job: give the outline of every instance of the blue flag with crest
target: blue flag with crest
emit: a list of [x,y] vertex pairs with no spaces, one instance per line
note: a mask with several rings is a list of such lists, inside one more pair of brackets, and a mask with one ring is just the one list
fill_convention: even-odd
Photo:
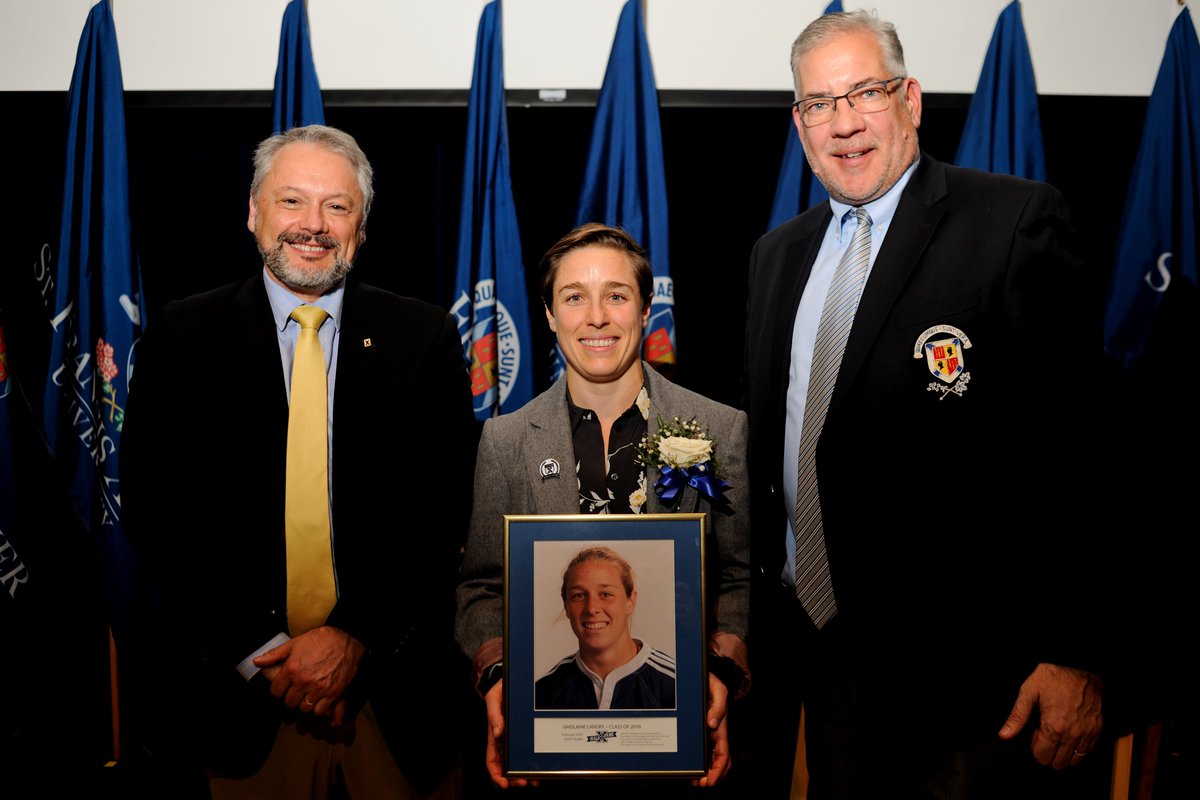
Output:
[[274,132],[278,133],[296,127],[313,124],[324,124],[323,102],[311,50],[309,28],[305,0],[290,0],[283,15],[273,99]]
[[[806,158],[793,121],[789,118],[784,155],[768,225],[768,230],[772,229],[811,207],[828,199],[828,192],[812,172]],[[833,0],[825,9],[823,14],[839,13],[843,11],[841,0]]]
[[474,68],[470,92],[456,279],[456,298],[450,310],[457,322],[469,368],[476,417],[481,420],[518,409],[533,397],[530,325],[519,231],[511,184],[503,70],[502,30],[499,0],[493,0],[484,7],[478,30]]
[[955,161],[960,166],[1044,181],[1047,175],[1034,72],[1018,0],[1013,0],[1002,12],[997,22],[970,106]]
[[141,328],[139,267],[132,243],[122,79],[110,1],[103,0],[91,9],[80,41],[68,99],[68,121],[62,213],[50,321],[52,331],[49,367],[41,411],[44,434],[59,473],[67,482],[72,505],[91,534],[102,561],[109,621],[119,642],[127,626],[135,558],[122,529],[118,455],[134,355]]
[[[667,193],[657,92],[646,35],[641,1],[629,0],[623,5],[600,94],[576,220],[577,224],[599,222],[622,227],[647,250],[654,276],[649,322],[643,340],[643,357],[661,372],[670,373],[676,362],[673,286],[670,273]],[[561,374],[561,355],[556,351],[551,377]]]
[[1188,7],[1178,14],[1168,37],[1165,53],[1149,101],[1142,140],[1135,162],[1118,239],[1104,323],[1105,349],[1128,367],[1135,364],[1143,352],[1157,313],[1169,286],[1182,279],[1195,290],[1200,252],[1197,248],[1197,230],[1200,226],[1200,101],[1195,93],[1200,83],[1200,47]]

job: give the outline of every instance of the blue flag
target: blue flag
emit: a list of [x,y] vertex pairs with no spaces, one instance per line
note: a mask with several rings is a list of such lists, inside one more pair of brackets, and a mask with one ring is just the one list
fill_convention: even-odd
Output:
[[67,481],[72,504],[101,554],[109,619],[119,643],[127,626],[134,560],[121,524],[118,454],[136,342],[140,336],[139,271],[131,236],[122,78],[114,26],[108,0],[92,7],[80,41],[68,99],[68,123],[62,212],[52,307],[48,309],[52,330],[49,367],[42,408],[42,427],[59,474]]
[[[784,155],[767,230],[772,229],[811,207],[828,199],[828,192],[811,171],[793,121],[789,118]],[[823,14],[840,13],[844,10],[840,0],[833,0],[824,10]]]
[[532,398],[530,322],[518,225],[511,184],[503,71],[502,29],[499,0],[493,0],[484,7],[478,30],[474,68],[470,92],[456,283],[456,299],[450,310],[457,321],[469,367],[476,418],[484,420],[496,414],[516,410]]
[[622,227],[647,250],[654,276],[649,320],[643,342],[643,357],[661,372],[670,372],[676,362],[672,280],[670,276],[667,195],[657,91],[647,42],[641,1],[627,0],[622,10],[600,94],[577,216],[577,223],[598,222]]
[[803,147],[793,124],[789,121],[784,155],[767,230],[772,229],[811,207],[828,199],[828,192],[812,172],[804,153]]
[[1180,12],[1169,34],[1166,49],[1148,104],[1146,123],[1126,199],[1125,211],[1119,233],[1104,326],[1106,351],[1130,367],[1141,357],[1160,303],[1172,282],[1183,277],[1195,290],[1200,253],[1197,249],[1197,230],[1200,226],[1200,103],[1195,92],[1200,83],[1200,47],[1188,7]]
[[1018,0],[1013,0],[1002,12],[998,20],[970,106],[955,161],[956,165],[1043,181],[1047,178],[1034,73]]
[[324,124],[323,102],[311,52],[308,17],[304,0],[290,0],[284,12],[275,80],[273,102],[274,132],[279,133],[295,127],[313,124]]

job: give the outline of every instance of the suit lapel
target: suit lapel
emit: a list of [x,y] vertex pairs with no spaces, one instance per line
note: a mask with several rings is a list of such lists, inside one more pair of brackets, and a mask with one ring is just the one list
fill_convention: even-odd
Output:
[[[563,377],[546,392],[530,402],[528,412],[525,416],[527,428],[525,432],[525,468],[529,477],[531,508],[529,513],[546,514],[570,514],[579,513],[578,489],[569,416],[565,396],[566,381]],[[544,477],[543,466],[549,459],[558,463],[558,477]]]
[[776,329],[779,334],[771,339],[774,348],[772,354],[773,372],[784,391],[774,393],[779,396],[785,394],[789,379],[793,327],[799,304],[822,243],[824,229],[828,226],[832,212],[826,202],[823,214],[815,215],[813,224],[805,227],[787,248],[779,290],[779,303]]
[[944,168],[929,156],[922,154],[921,161],[905,189],[883,244],[873,266],[856,313],[830,404],[832,410],[846,394],[866,359],[912,272],[921,258],[945,211],[945,205],[939,201],[946,196]]
[[823,214],[813,214],[812,222],[799,231],[787,248],[779,279],[777,309],[775,316],[768,328],[774,334],[759,342],[757,346],[769,348],[769,352],[765,354],[772,383],[767,392],[776,400],[770,411],[777,435],[770,438],[771,453],[763,453],[764,463],[779,464],[782,459],[783,435],[786,424],[786,399],[790,378],[791,354],[794,324],[800,301],[822,243],[823,233],[833,215],[828,203],[823,203]]
[[248,358],[243,361],[250,367],[243,379],[251,383],[239,387],[239,402],[252,403],[261,402],[263,411],[276,421],[283,420],[285,425],[288,413],[287,393],[279,348],[278,333],[275,328],[273,315],[263,282],[264,278],[260,275],[247,280],[235,296],[235,307],[239,320],[234,324],[243,331],[242,338]]
[[238,474],[255,474],[263,481],[263,494],[278,504],[281,536],[285,485],[288,418],[288,401],[277,331],[261,273],[244,282],[235,295],[228,329],[237,352],[229,355],[226,363],[230,372],[223,376],[236,393],[238,407],[238,444],[245,453],[245,463],[238,467]]
[[[660,379],[651,366],[643,362],[643,368],[646,372],[646,382],[650,396],[650,401],[647,424],[647,432],[651,440],[658,435],[659,428],[658,421],[660,416],[665,423],[681,412],[671,402],[670,384]],[[654,485],[662,473],[656,468],[646,466],[645,471],[647,502],[645,508],[646,513],[658,514],[674,512],[674,508],[665,504],[654,491]],[[690,487],[684,487],[683,495],[690,491]]]
[[[657,436],[659,430],[658,421],[660,416],[665,423],[677,416],[686,421],[696,414],[694,409],[685,407],[674,385],[654,371],[653,367],[643,362],[650,399],[649,415],[647,431],[650,437]],[[647,502],[644,512],[658,514],[679,511],[691,512],[697,509],[697,491],[689,486],[685,486],[681,492],[677,503],[670,505],[665,504],[657,495],[653,488],[661,473],[656,468],[646,468]]]
[[357,285],[348,283],[343,296],[343,306],[337,353],[337,371],[334,398],[334,431],[336,452],[338,431],[354,427],[338,424],[346,415],[357,413],[361,410],[360,396],[370,388],[363,381],[370,381],[377,373],[374,367],[374,361],[381,348],[390,344],[381,340],[378,331],[374,330],[373,308]]

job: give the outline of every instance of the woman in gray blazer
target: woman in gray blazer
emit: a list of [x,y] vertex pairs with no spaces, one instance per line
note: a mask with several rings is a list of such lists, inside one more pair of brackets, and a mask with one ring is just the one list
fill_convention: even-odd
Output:
[[[591,223],[576,228],[549,249],[541,261],[542,293],[548,322],[566,362],[565,374],[551,388],[515,412],[489,420],[484,427],[477,458],[472,519],[457,598],[456,634],[460,647],[473,660],[479,690],[486,700],[488,723],[487,770],[497,786],[508,787],[497,743],[502,733],[503,514],[664,513],[676,510],[703,511],[716,556],[711,584],[719,587],[717,598],[709,598],[710,704],[707,722],[715,744],[711,768],[699,785],[714,785],[730,765],[725,723],[727,697],[741,695],[750,687],[745,645],[749,588],[749,482],[746,464],[747,419],[745,414],[670,383],[640,359],[643,328],[648,323],[653,276],[645,251],[622,229]],[[638,454],[643,435],[656,441],[660,423],[677,419],[699,423],[716,450],[728,503],[713,502],[688,485],[667,504],[653,487],[658,471],[642,466]]]

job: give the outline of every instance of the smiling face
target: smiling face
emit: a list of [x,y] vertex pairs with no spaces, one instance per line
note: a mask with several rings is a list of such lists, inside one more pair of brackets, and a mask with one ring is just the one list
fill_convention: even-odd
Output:
[[363,197],[354,169],[347,159],[316,144],[297,142],[285,146],[276,154],[272,167],[256,196],[250,197],[248,227],[255,236],[266,267],[271,278],[304,300],[314,300],[337,284],[350,270],[358,247],[366,239],[362,225]]
[[630,622],[636,606],[637,594],[636,589],[627,595],[617,566],[611,562],[598,559],[589,559],[573,566],[567,574],[564,592],[564,607],[572,629],[579,641],[581,655],[587,660],[616,652],[637,653],[630,632]]
[[[829,122],[809,128],[804,126],[797,111],[793,111],[794,121],[813,172],[836,200],[853,205],[862,205],[883,195],[898,181],[917,156],[917,129],[920,123],[921,91],[916,79],[906,78],[894,89],[887,109],[878,113],[863,114],[850,107],[845,99],[837,100],[835,115]],[[863,85],[896,77],[887,70],[878,40],[869,32],[855,32],[838,36],[802,55],[796,65],[801,97],[841,95]]]
[[625,383],[635,394],[642,385],[640,350],[643,330],[648,320],[649,306],[638,290],[636,276],[627,254],[614,248],[599,246],[589,246],[569,251],[563,256],[555,272],[552,296],[553,306],[546,309],[547,318],[565,358],[568,383],[574,396],[581,397],[588,384]]

